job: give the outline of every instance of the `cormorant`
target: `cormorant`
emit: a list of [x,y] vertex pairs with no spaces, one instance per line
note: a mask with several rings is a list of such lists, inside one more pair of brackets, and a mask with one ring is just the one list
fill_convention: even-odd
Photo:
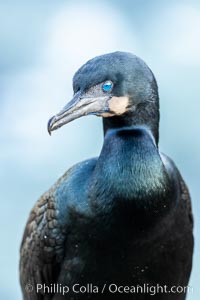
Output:
[[159,132],[159,100],[157,84],[154,75],[145,63],[135,55],[124,52],[115,52],[92,58],[76,72],[73,81],[74,97],[57,115],[48,120],[48,133],[75,119],[87,115],[95,115],[103,117],[104,143],[99,157],[90,159],[77,164],[70,169],[37,201],[30,214],[25,230],[21,246],[20,277],[24,300],[94,299],[130,299],[145,300],[149,299],[164,300],[170,299],[183,300],[186,296],[187,286],[191,270],[193,246],[193,222],[189,192],[176,166],[170,158],[159,152],[158,146]]

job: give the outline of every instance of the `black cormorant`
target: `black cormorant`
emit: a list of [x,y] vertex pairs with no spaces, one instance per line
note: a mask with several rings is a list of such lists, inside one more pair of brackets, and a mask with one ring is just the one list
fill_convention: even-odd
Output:
[[74,97],[60,112],[49,120],[48,127],[49,133],[67,123],[84,115],[95,115],[103,117],[104,143],[99,157],[87,160],[77,164],[70,169],[37,201],[30,214],[25,230],[21,246],[20,277],[24,300],[95,299],[136,299],[145,300],[149,299],[164,300],[170,299],[183,300],[186,296],[187,286],[191,270],[193,246],[191,202],[187,187],[171,158],[159,152],[158,146],[159,132],[159,101],[157,84],[153,74],[146,64],[136,56],[126,52],[116,52],[103,55],[90,60],[77,71],[73,79]]

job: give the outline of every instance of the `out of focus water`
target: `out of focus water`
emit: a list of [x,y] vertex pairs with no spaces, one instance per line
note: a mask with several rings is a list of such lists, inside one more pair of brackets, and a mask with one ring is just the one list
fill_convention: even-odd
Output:
[[30,210],[37,198],[71,165],[86,158],[98,155],[102,142],[102,130],[101,119],[93,117],[83,118],[62,128],[50,137],[47,133],[46,124],[49,117],[65,105],[72,95],[71,81],[73,74],[80,65],[90,58],[103,53],[120,50],[133,52],[145,60],[155,73],[159,85],[161,108],[160,148],[173,158],[181,171],[189,187],[192,196],[195,221],[195,249],[193,270],[190,282],[194,292],[188,295],[188,300],[198,300],[200,296],[199,280],[200,245],[197,233],[200,225],[199,217],[200,207],[198,199],[200,160],[199,118],[200,104],[199,98],[200,92],[199,76],[200,64],[200,2],[195,0],[141,1],[134,0],[114,1],[66,1],[62,0],[52,1],[43,0],[27,1],[1,1],[0,6],[0,122],[0,184],[1,215],[0,220],[1,251],[0,258],[0,299],[11,300],[21,300],[21,294],[18,279],[19,248],[24,226]]

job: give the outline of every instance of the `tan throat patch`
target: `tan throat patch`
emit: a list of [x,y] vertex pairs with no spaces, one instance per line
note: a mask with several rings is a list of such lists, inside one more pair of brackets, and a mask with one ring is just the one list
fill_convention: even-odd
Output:
[[117,97],[113,96],[108,102],[109,107],[110,111],[117,115],[120,115],[126,112],[129,102],[129,97],[127,96]]

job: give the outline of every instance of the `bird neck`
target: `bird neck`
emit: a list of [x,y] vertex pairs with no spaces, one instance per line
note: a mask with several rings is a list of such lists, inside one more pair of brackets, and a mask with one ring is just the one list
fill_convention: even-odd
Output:
[[154,102],[148,101],[150,102],[144,102],[139,104],[135,110],[134,109],[134,108],[126,113],[120,116],[112,116],[114,117],[103,118],[103,123],[104,137],[109,129],[119,129],[124,127],[141,126],[146,126],[149,128],[153,135],[155,140],[156,145],[158,145],[159,137],[159,117],[160,119],[159,110],[159,103],[158,99],[155,99]]
[[133,212],[138,213],[138,211],[154,211],[162,209],[168,206],[169,195],[171,191],[170,186],[169,177],[166,171],[154,139],[150,131],[146,128],[133,126],[133,127],[117,129],[110,129],[106,131],[103,147],[94,171],[91,188],[93,192],[91,194],[95,195],[94,200],[99,210],[111,211],[115,208],[122,211],[124,207]]

